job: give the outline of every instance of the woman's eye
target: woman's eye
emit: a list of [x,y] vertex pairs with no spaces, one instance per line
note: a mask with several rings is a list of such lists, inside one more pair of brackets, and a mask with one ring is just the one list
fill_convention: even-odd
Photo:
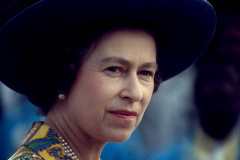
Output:
[[107,71],[114,72],[120,71],[119,67],[110,67],[106,69]]
[[123,68],[119,67],[109,67],[105,69],[105,70],[107,74],[108,75],[112,77],[118,77],[122,75],[123,73],[124,75],[124,71]]
[[151,77],[153,77],[153,73],[150,71],[144,71],[146,70],[140,72],[140,74],[144,76]]

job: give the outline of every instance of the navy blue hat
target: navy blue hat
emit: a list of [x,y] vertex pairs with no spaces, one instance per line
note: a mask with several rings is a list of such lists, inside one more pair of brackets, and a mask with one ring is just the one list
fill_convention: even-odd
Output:
[[[168,79],[183,71],[196,61],[205,50],[210,42],[214,32],[216,23],[216,16],[213,7],[205,0],[42,0],[23,11],[11,19],[10,21],[0,28],[0,80],[5,84],[14,90],[23,94],[27,95],[33,84],[29,84],[30,80],[26,83],[24,82],[30,73],[20,69],[23,62],[25,63],[25,59],[31,56],[37,57],[45,55],[44,53],[36,54],[36,51],[47,46],[57,39],[63,37],[73,30],[78,30],[78,32],[86,32],[87,25],[91,24],[96,27],[100,24],[107,27],[110,21],[120,21],[135,19],[142,21],[148,26],[154,28],[154,31],[156,39],[162,39],[156,44],[159,50],[158,57],[158,63],[163,81]],[[42,87],[41,81],[37,82],[33,79],[31,83],[36,83],[35,86]],[[31,64],[24,64],[29,67],[33,67]],[[94,31],[94,27],[90,28]],[[157,32],[159,27],[159,34]]]

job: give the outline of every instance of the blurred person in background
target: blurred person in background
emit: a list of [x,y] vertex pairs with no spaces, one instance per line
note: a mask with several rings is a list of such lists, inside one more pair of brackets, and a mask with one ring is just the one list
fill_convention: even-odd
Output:
[[195,134],[194,141],[194,152],[192,152],[196,154],[197,159],[237,160],[239,156],[240,145],[240,141],[239,137],[240,133],[238,119],[239,121],[240,101],[239,97],[240,95],[240,75],[237,70],[235,66],[230,64],[223,64],[219,65],[215,64],[216,65],[210,65],[206,67],[201,67],[201,71],[197,75],[195,90],[196,107],[197,113],[199,120],[199,124]]
[[237,13],[228,13],[219,16],[218,29],[216,30],[216,34],[207,52],[211,55],[210,60],[204,59],[199,64],[196,85],[196,96],[195,94],[196,105],[200,126],[196,134],[195,145],[197,157],[202,158],[207,158],[223,160],[236,160],[240,159],[240,130],[239,123],[240,101],[240,15]]
[[200,160],[204,159],[211,160],[240,160],[240,129],[239,125],[240,101],[240,18],[238,14],[234,13],[226,13],[218,16],[219,19],[215,35],[206,53],[198,62],[195,66],[196,70],[196,77],[194,89],[195,113],[197,118],[196,123],[191,135],[184,141],[170,148],[164,153],[154,157],[153,160],[183,160],[187,159],[192,160]]

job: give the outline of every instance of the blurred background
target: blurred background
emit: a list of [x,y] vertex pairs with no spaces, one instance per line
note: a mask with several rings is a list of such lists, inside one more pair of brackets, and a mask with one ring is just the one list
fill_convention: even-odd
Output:
[[[214,7],[218,17],[218,22],[215,35],[209,47],[205,53],[196,64],[177,76],[161,84],[159,89],[152,99],[141,123],[131,136],[130,139],[123,143],[108,143],[103,150],[101,159],[106,160],[198,160],[240,160],[239,114],[240,108],[240,51],[240,7],[235,0],[208,0]],[[0,83],[0,140],[2,143],[0,150],[0,159],[8,159],[18,148],[34,121],[44,121],[44,117],[40,117],[36,115],[37,108],[30,103],[27,98],[13,91]],[[37,0],[0,0],[0,26],[4,25],[9,19],[31,4],[37,2]]]

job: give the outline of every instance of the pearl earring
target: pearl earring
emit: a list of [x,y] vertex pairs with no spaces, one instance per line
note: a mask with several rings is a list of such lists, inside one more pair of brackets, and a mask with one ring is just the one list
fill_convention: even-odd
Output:
[[65,99],[65,95],[62,93],[58,95],[58,97],[60,100],[64,100]]

